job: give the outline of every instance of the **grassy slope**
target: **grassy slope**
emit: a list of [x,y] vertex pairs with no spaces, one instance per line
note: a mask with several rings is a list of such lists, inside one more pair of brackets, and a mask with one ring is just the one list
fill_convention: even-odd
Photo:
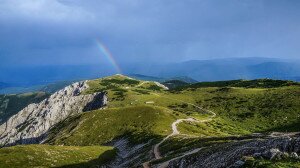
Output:
[[38,145],[28,145],[24,146],[17,146],[2,148],[0,150],[0,168],[14,167],[18,168],[23,167],[59,167],[63,166],[78,167],[88,167],[94,165],[100,165],[108,161],[114,157],[115,151],[112,147],[96,146],[81,147],[69,146],[60,146]]
[[51,131],[53,136],[49,136],[54,139],[50,138],[49,143],[71,145],[101,145],[121,136],[128,136],[132,142],[144,142],[155,137],[165,136],[170,133],[170,125],[174,120],[174,116],[170,112],[170,111],[163,108],[144,106],[137,106],[135,107],[119,108],[103,110],[98,110],[82,114],[78,116],[60,123],[60,125]]
[[[147,102],[151,102],[150,106],[164,107],[172,110],[174,114],[177,118],[191,116],[198,118],[203,118],[204,114],[196,108],[183,102],[192,103],[213,111],[217,113],[217,117],[213,121],[208,123],[192,124],[180,123],[180,132],[197,135],[216,136],[220,135],[225,136],[229,135],[248,134],[254,132],[279,131],[300,131],[297,126],[300,122],[300,88],[299,84],[288,81],[257,80],[249,81],[244,81],[238,80],[234,81],[209,83],[209,86],[221,86],[219,87],[206,87],[206,83],[199,83],[192,87],[187,87],[183,89],[167,91],[161,90],[151,90],[149,86],[156,86],[152,83],[143,83],[135,80],[130,82],[115,82],[109,81],[103,89],[103,83],[101,79],[90,82],[91,89],[86,92],[90,93],[104,89],[108,91],[110,101],[109,108],[129,107],[142,105]],[[115,76],[110,79],[127,80],[132,80],[121,76]],[[243,86],[251,86],[250,88],[240,87],[223,87],[228,85]]]
[[[194,107],[181,101],[192,103],[214,111],[219,115],[214,121],[206,124],[200,124],[193,128],[189,125],[181,124],[183,127],[182,131],[187,132],[194,130],[200,130],[199,134],[211,135],[224,133],[227,134],[247,134],[253,132],[262,132],[275,130],[282,131],[299,131],[299,127],[295,126],[299,123],[300,119],[299,108],[300,110],[300,87],[298,83],[279,81],[263,80],[244,81],[237,80],[233,82],[217,82],[209,86],[221,86],[219,87],[201,87],[204,85],[199,82],[200,87],[188,87],[179,91],[177,90],[170,91],[156,90],[149,90],[147,85],[153,85],[153,83],[146,83],[139,85],[142,82],[138,81],[133,84],[114,85],[110,80],[110,84],[116,88],[112,89],[107,89],[110,99],[109,107],[121,107],[142,105],[146,102],[152,102],[151,106],[158,106],[172,109],[175,115],[189,115],[200,118],[203,117],[203,113]],[[98,91],[103,85],[99,79],[91,83],[91,88],[88,92]],[[227,85],[244,86],[251,86],[251,88],[237,87],[222,87]],[[216,130],[209,133],[202,132],[204,130],[198,128],[204,128]],[[117,79],[122,80],[126,77],[120,77]]]
[[234,132],[228,125],[233,124],[236,129],[243,129],[236,132],[246,133],[251,132],[280,131],[300,131],[296,125],[300,123],[300,115],[299,111],[300,107],[300,86],[290,86],[288,87],[282,87],[269,89],[259,88],[228,88],[224,89],[216,88],[202,88],[191,91],[185,91],[181,94],[187,94],[193,97],[197,104],[201,105],[205,108],[215,111],[218,115],[218,118],[213,122],[207,123],[206,126],[211,126],[222,131],[223,129],[226,133],[228,129]]
[[169,96],[177,99],[181,97],[183,99],[213,111],[217,113],[217,117],[212,121],[208,123],[191,124],[185,123],[180,123],[179,128],[180,132],[184,134],[195,135],[199,137],[191,137],[187,139],[177,138],[173,138],[164,143],[161,150],[163,155],[170,151],[176,151],[177,153],[181,151],[186,151],[194,147],[203,147],[207,142],[218,143],[232,139],[232,138],[227,139],[226,137],[234,135],[249,134],[254,132],[283,131],[300,131],[299,125],[300,123],[300,88],[297,84],[291,86],[287,86],[271,88],[259,88],[255,87],[251,88],[235,87],[212,87],[186,88],[180,91],[171,91],[176,94],[169,94]]
[[15,114],[19,111],[21,110],[29,104],[32,103],[37,103],[48,97],[48,94],[42,92],[38,92],[36,93],[29,93],[13,95],[0,95],[0,124],[4,121],[5,121],[10,117]]

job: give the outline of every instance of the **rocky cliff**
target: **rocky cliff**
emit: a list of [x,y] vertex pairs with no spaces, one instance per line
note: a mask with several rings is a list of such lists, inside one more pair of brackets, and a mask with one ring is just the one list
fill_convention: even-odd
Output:
[[84,90],[88,88],[87,81],[75,83],[55,93],[48,98],[37,104],[31,104],[26,107],[0,126],[0,146],[6,146],[18,144],[40,143],[46,136],[49,129],[54,125],[70,116],[84,111],[88,111],[104,107],[107,103],[107,97],[104,92],[100,92],[92,94],[85,95],[81,94]]

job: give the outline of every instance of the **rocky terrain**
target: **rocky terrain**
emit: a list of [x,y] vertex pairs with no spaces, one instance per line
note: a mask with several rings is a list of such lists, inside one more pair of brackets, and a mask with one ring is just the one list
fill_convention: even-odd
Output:
[[259,159],[261,158],[269,160],[281,159],[285,158],[292,157],[296,159],[300,159],[297,153],[300,152],[300,135],[288,136],[284,136],[279,137],[263,137],[250,139],[227,143],[221,145],[217,145],[203,148],[198,152],[194,154],[185,156],[176,160],[171,161],[167,167],[172,168],[200,167],[220,168],[227,167],[240,167],[245,166],[246,159],[255,158]]
[[0,125],[2,124],[9,119],[9,118],[17,113],[23,109],[30,104],[35,103],[39,103],[50,96],[48,93],[42,92],[29,92],[31,93],[18,94],[0,95]]
[[31,104],[26,107],[7,121],[0,126],[0,146],[7,146],[17,144],[21,144],[40,143],[46,135],[48,130],[54,125],[65,119],[70,116],[84,111],[88,111],[104,107],[107,103],[107,98],[105,92],[99,92],[91,94],[83,95],[79,94],[88,88],[87,81],[75,83],[55,93],[48,98],[37,104]]

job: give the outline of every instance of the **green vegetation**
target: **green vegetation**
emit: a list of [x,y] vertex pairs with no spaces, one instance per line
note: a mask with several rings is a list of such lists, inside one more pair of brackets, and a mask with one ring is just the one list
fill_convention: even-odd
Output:
[[299,113],[300,105],[300,86],[291,86],[289,87],[283,87],[268,89],[261,89],[251,88],[247,89],[241,88],[231,88],[227,90],[213,89],[200,89],[208,91],[203,96],[203,98],[197,100],[197,104],[202,104],[203,107],[217,112],[219,117],[230,122],[239,127],[251,132],[280,131],[299,131],[300,128],[295,127],[295,123],[300,123],[300,117]]
[[188,88],[192,88],[211,87],[236,87],[255,88],[271,88],[287,86],[294,86],[292,85],[300,86],[300,84],[297,82],[282,80],[262,79],[257,79],[255,80],[232,80],[226,81],[206,82],[201,82],[186,86],[175,88],[177,90],[183,90]]
[[85,92],[85,94],[89,94],[91,93],[105,91],[115,89],[126,88],[132,87],[139,84],[140,82],[140,81],[133,79],[120,75],[115,75],[115,76],[104,78],[89,81],[89,86],[90,86]]
[[175,118],[168,109],[146,106],[136,106],[134,107],[119,108],[103,110],[98,110],[82,114],[67,120],[61,123],[51,131],[48,143],[52,144],[77,145],[81,146],[92,145],[101,145],[120,137],[126,136],[134,143],[143,142],[153,138],[160,138],[167,135],[171,132],[170,124],[174,121]]
[[174,89],[179,87],[183,87],[191,84],[188,83],[180,80],[169,80],[171,81],[166,81],[162,83],[162,84],[166,86],[170,89]]
[[3,148],[0,149],[0,168],[8,168],[6,167],[14,168],[18,168],[25,167],[23,168],[32,167],[90,167],[103,164],[109,161],[114,158],[116,151],[112,147],[100,146],[88,146],[84,147],[72,146],[61,146],[39,145],[25,145],[20,146],[16,146]]
[[33,103],[37,103],[49,96],[49,95],[43,92],[38,92],[36,93],[30,93],[11,95],[0,95],[0,124],[5,121],[13,115],[20,111],[21,110],[29,104]]
[[[190,116],[201,119],[206,118],[205,112],[188,103],[192,103],[196,105],[214,111],[218,115],[212,122],[188,124],[184,123],[180,124],[180,131],[187,134],[207,136],[218,136],[239,135],[250,134],[254,132],[285,131],[300,131],[300,128],[296,126],[300,123],[300,116],[299,112],[300,106],[300,88],[299,83],[287,81],[264,79],[245,81],[241,80],[214,82],[203,82],[191,85],[185,88],[175,89],[168,91],[160,89],[156,90],[149,89],[149,85],[156,86],[153,82],[145,82],[141,81],[139,83],[129,85],[122,82],[116,82],[116,78],[121,81],[127,78],[123,76],[108,77],[115,80],[114,84],[115,88],[106,90],[110,99],[109,108],[116,108],[138,106],[143,105],[150,101],[152,106],[168,108],[177,118]],[[107,78],[91,81],[89,93],[97,88],[103,88],[101,81]],[[116,88],[121,89],[116,92]]]
[[247,160],[245,165],[242,167],[247,168],[300,168],[300,160],[293,159],[289,158],[285,159],[277,160],[272,160],[256,159]]

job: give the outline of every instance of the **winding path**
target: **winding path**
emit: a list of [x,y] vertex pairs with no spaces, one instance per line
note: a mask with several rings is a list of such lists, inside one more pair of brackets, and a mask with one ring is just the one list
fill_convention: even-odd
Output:
[[[161,159],[162,157],[159,150],[159,146],[172,136],[179,135],[180,133],[177,128],[177,125],[182,122],[186,121],[187,122],[195,122],[200,123],[209,122],[213,119],[212,118],[216,117],[216,114],[213,112],[209,110],[204,109],[201,107],[191,103],[186,102],[181,100],[165,97],[165,98],[181,102],[188,104],[208,113],[212,114],[211,115],[208,119],[203,120],[199,120],[194,118],[181,119],[177,119],[176,121],[172,123],[171,128],[172,126],[172,133],[170,134],[161,141],[158,143],[154,145],[153,152],[156,160],[157,159]],[[159,165],[160,168],[167,167],[170,161],[175,160],[182,157],[195,153],[201,150],[201,148],[198,148],[191,151],[187,152],[182,155],[171,159],[164,162]],[[150,161],[143,163],[143,167],[146,168],[150,168],[149,163]],[[154,93],[155,95],[159,96],[161,96],[155,93]]]
[[153,152],[155,156],[155,159],[159,159],[162,158],[159,151],[159,146],[168,139],[173,136],[180,134],[180,133],[177,128],[177,124],[178,124],[184,121],[195,122],[200,122],[200,121],[193,118],[189,118],[185,119],[178,119],[174,122],[172,124],[172,130],[173,132],[166,137],[164,139],[154,146]]

